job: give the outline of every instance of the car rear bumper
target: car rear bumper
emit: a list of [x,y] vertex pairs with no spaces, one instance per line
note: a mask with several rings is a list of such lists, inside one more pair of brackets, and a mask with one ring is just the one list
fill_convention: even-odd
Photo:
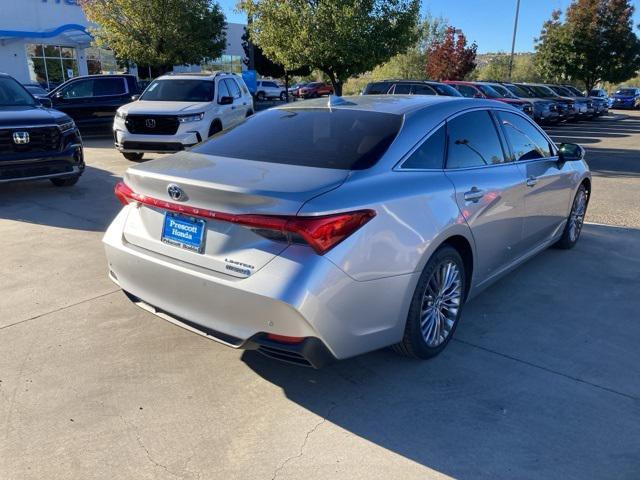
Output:
[[72,177],[79,175],[83,172],[85,165],[83,155],[83,148],[81,143],[69,143],[62,152],[35,152],[19,156],[22,158],[14,157],[4,158],[0,155],[0,183],[6,183],[10,182]]
[[[164,319],[233,348],[256,349],[269,357],[317,367],[333,359],[343,359],[395,343],[401,340],[412,291],[417,279],[416,273],[363,282],[354,280],[326,258],[315,254],[306,246],[290,246],[250,277],[240,278],[209,270],[129,244],[122,235],[128,208],[137,208],[131,204],[121,212],[106,232],[104,242],[111,277],[136,303]],[[299,338],[301,343],[283,343],[266,339],[267,334]]]

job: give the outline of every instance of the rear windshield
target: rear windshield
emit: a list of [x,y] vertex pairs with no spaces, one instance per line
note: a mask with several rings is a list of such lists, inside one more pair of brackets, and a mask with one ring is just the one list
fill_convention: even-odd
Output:
[[630,96],[632,96],[636,94],[636,89],[630,89],[632,88],[628,89],[621,89],[616,92],[616,94]]
[[478,88],[489,98],[501,98],[500,94],[490,86],[481,84],[476,84],[477,88]]
[[386,94],[390,88],[390,84],[387,82],[377,82],[375,83],[369,83],[365,88],[363,92],[365,94]]
[[435,89],[439,95],[447,96],[462,97],[462,95],[454,88],[446,84],[432,83],[427,84]]
[[250,117],[239,125],[219,133],[210,140],[191,150],[198,153],[273,163],[346,170],[359,170],[368,168],[376,164],[397,135],[402,122],[402,116],[394,114],[344,109],[276,109],[268,110]]

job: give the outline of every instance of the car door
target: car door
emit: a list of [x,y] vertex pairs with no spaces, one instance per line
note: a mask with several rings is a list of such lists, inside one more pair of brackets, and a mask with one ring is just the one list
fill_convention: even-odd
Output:
[[510,160],[492,113],[484,108],[459,115],[447,121],[447,153],[445,173],[455,186],[455,198],[460,210],[460,221],[469,224],[475,243],[477,262],[476,272],[480,283],[494,276],[514,261],[522,253],[522,236],[525,210],[524,201],[524,176],[516,164]]
[[246,100],[243,99],[241,91],[236,81],[232,78],[227,78],[222,80],[225,83],[230,95],[233,99],[233,103],[230,107],[231,112],[232,124],[234,125],[242,121],[246,117],[246,113],[248,108]]
[[562,228],[568,216],[573,194],[572,167],[566,162],[559,162],[555,149],[549,140],[539,128],[525,117],[513,112],[499,111],[496,114],[515,161],[525,177],[525,204],[526,214],[524,222],[523,241],[525,250],[531,250],[548,241]]
[[92,118],[91,98],[93,97],[93,92],[94,78],[86,78],[72,81],[51,93],[50,96],[53,108],[62,111],[71,117],[80,128],[90,125]]
[[93,93],[93,98],[89,101],[93,106],[91,114],[91,123],[97,126],[112,125],[115,114],[118,108],[123,105],[130,102],[133,93],[129,91],[128,85],[124,77],[110,77],[107,76],[94,78]]

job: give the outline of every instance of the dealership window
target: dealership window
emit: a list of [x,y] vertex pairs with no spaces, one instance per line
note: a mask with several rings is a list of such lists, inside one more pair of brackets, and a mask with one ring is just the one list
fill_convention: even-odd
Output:
[[31,80],[49,88],[52,88],[69,79],[78,75],[77,53],[75,48],[58,45],[34,44],[29,44],[26,46]]
[[241,73],[243,64],[242,56],[228,55],[222,55],[222,56],[214,60],[207,61],[202,64],[202,71],[224,71],[237,73]]
[[88,74],[96,74],[117,73],[118,69],[117,63],[114,55],[112,51],[100,48],[91,47],[85,50],[85,55],[87,62],[87,66]]

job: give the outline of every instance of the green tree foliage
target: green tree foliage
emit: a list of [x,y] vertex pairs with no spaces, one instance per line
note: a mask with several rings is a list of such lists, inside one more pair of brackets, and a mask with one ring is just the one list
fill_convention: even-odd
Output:
[[477,47],[475,42],[468,46],[465,35],[460,31],[449,25],[442,41],[434,42],[427,51],[427,61],[425,67],[426,74],[428,78],[436,80],[460,80],[465,78],[468,74],[474,70]]
[[543,76],[550,81],[580,81],[588,91],[598,82],[622,82],[634,76],[640,67],[640,41],[633,30],[632,19],[634,8],[629,0],[573,0],[562,23],[560,11],[554,11],[550,20],[544,23],[541,34],[536,43],[536,65]]
[[[509,77],[509,59],[510,55],[505,53],[493,54],[485,65],[476,69],[473,76],[478,80],[488,80],[507,81]],[[534,56],[531,54],[516,54],[514,58],[511,77],[511,81],[518,82],[538,82],[543,80],[540,76],[534,64]]]
[[219,5],[211,0],[80,0],[79,2],[89,20],[97,24],[98,28],[92,30],[96,45],[110,48],[119,59],[156,67],[168,68],[173,65],[200,63],[204,59],[215,59],[221,55],[226,45],[225,19]]
[[289,0],[285,2],[278,0],[241,0],[237,6],[247,13],[251,20],[248,25],[251,41],[261,48],[267,57],[292,70],[304,65],[309,65],[320,70],[330,79],[336,93],[341,96],[343,83],[350,77],[372,70],[376,66],[387,61],[395,55],[406,50],[416,39],[419,4],[419,0]]

